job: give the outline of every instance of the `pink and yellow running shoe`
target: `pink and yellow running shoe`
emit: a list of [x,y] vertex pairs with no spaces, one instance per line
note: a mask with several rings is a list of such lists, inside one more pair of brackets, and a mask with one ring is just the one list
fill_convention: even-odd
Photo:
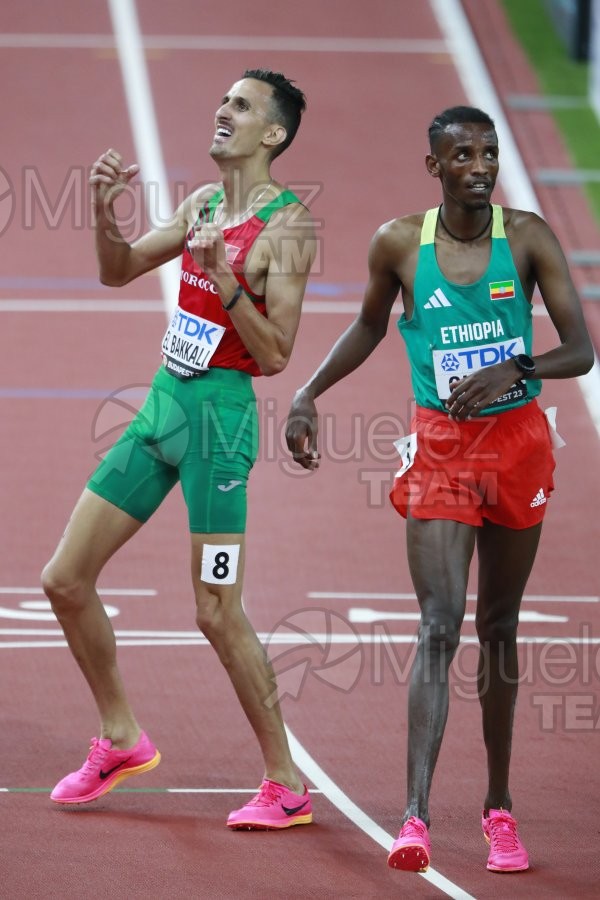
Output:
[[502,809],[489,809],[487,817],[482,813],[482,826],[485,838],[490,845],[490,851],[487,864],[487,869],[494,872],[515,872],[527,870],[529,866],[528,855],[518,835],[516,821],[510,813]]
[[392,846],[388,859],[388,865],[393,868],[405,871],[418,872],[426,872],[429,865],[431,848],[427,826],[424,821],[416,817],[410,817],[401,828],[397,839]]
[[232,829],[264,830],[281,829],[295,825],[308,824],[312,822],[312,807],[310,795],[305,785],[304,794],[297,794],[293,792],[286,786],[268,779],[264,779],[257,794],[246,804],[240,809],[232,811],[228,817],[227,826]]
[[143,731],[138,741],[132,748],[123,750],[112,747],[112,740],[92,738],[90,752],[83,766],[77,771],[71,773],[62,779],[55,787],[50,796],[53,801],[64,804],[86,803],[95,800],[114,788],[118,783],[127,777],[149,771],[159,764],[161,757],[159,752],[150,741]]

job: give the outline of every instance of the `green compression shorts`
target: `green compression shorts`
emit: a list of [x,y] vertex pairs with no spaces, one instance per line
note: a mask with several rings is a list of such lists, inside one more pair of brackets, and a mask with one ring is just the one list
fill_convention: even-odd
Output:
[[180,381],[161,367],[155,376],[142,408],[117,442],[109,451],[89,480],[88,488],[141,522],[147,521],[176,483],[180,481],[187,508],[190,532],[220,534],[245,532],[247,501],[247,479],[258,453],[258,420],[251,376],[241,371],[215,368],[200,377]]

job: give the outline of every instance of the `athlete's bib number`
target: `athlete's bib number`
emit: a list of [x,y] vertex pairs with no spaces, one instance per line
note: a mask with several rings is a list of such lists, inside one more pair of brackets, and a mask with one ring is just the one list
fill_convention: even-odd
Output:
[[206,583],[213,584],[236,584],[237,574],[240,548],[240,544],[228,545],[216,545],[204,544],[201,566],[201,580]]
[[[503,362],[525,351],[523,337],[519,337],[505,341],[469,347],[457,347],[446,350],[432,350],[434,372],[438,397],[443,401],[447,400],[457,383],[464,378],[483,368]],[[527,387],[521,378],[503,395],[495,400],[489,407],[498,407],[527,398]]]
[[225,328],[222,326],[183,310],[178,306],[163,338],[162,347],[166,367],[176,375],[184,378],[209,368],[210,361],[216,350],[225,332]]

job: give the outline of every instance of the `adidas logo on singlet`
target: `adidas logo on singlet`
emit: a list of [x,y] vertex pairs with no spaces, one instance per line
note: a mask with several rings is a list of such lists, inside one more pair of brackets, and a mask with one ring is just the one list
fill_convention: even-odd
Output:
[[429,309],[445,307],[452,307],[451,303],[440,288],[437,288],[429,298],[427,303],[424,304],[424,309]]
[[532,508],[538,507],[546,503],[547,499],[544,493],[543,489],[540,489],[530,504]]

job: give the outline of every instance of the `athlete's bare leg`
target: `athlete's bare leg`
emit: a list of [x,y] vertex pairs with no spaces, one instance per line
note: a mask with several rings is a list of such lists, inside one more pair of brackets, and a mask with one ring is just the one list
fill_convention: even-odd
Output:
[[76,506],[70,521],[54,555],[42,573],[43,586],[65,635],[72,653],[88,683],[99,710],[101,722],[101,737],[111,738],[116,747],[124,748],[133,746],[139,738],[140,729],[127,700],[116,662],[116,644],[113,629],[96,590],[96,581],[104,565],[117,550],[140,529],[141,523],[86,488]]
[[490,808],[511,810],[512,803],[509,791],[509,771],[514,713],[518,687],[517,630],[521,601],[535,558],[541,532],[541,525],[521,530],[509,529],[487,522],[478,530],[477,543],[479,564],[478,597],[476,623],[480,646],[478,682],[483,724],[483,731],[488,761],[488,790],[484,805],[486,811]]
[[[243,709],[257,737],[265,763],[265,776],[302,794],[304,787],[292,760],[278,702],[271,702],[276,686],[272,667],[260,642],[245,614],[241,603],[244,559],[244,536],[240,534],[202,535],[192,533],[192,579],[196,597],[198,626],[213,646],[228,674]],[[240,556],[235,584],[218,583],[218,579],[208,573],[211,583],[201,578],[204,545],[240,545]],[[223,574],[223,569],[217,569],[217,573]]]
[[415,815],[429,825],[428,803],[433,775],[448,715],[448,670],[458,645],[465,610],[468,572],[475,544],[476,528],[448,520],[418,520],[409,515],[407,522],[408,561],[421,612],[417,652],[411,675],[408,716],[407,805],[403,820]]

